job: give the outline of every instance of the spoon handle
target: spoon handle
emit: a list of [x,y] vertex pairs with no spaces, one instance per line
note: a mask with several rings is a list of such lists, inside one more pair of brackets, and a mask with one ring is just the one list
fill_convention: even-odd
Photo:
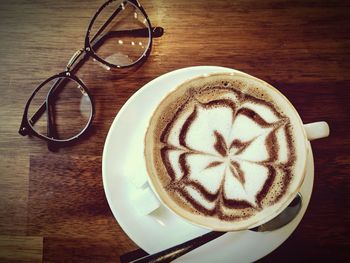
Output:
[[157,253],[140,258],[137,259],[133,261],[130,262],[134,263],[151,263],[170,262],[181,256],[206,243],[210,242],[210,241],[215,239],[226,233],[227,232],[222,232],[212,231],[200,236],[186,242],[172,247]]

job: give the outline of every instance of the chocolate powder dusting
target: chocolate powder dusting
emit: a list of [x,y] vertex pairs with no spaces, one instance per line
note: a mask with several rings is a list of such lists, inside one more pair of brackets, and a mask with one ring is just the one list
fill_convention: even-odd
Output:
[[182,153],[179,158],[179,162],[182,173],[184,178],[187,178],[189,174],[190,169],[187,163],[186,159],[189,154],[190,153]]
[[160,137],[160,142],[165,143],[167,143],[170,130],[173,128],[174,123],[177,119],[185,107],[188,101],[187,99],[182,105],[177,108],[175,113],[174,115],[168,123],[166,123],[165,127],[162,131]]
[[260,190],[256,196],[257,203],[260,204],[265,197],[269,191],[274,181],[276,175],[276,171],[273,166],[269,165],[267,165],[268,171],[268,177],[263,186],[261,190]]
[[265,128],[270,126],[270,123],[264,120],[259,114],[252,110],[247,108],[242,108],[238,110],[237,115],[240,114],[244,115],[252,120],[262,127]]
[[230,149],[235,148],[237,148],[238,149],[235,154],[237,155],[240,154],[245,151],[248,147],[254,140],[253,138],[252,140],[245,142],[243,142],[239,140],[235,139],[236,140],[233,140],[230,146]]
[[[193,198],[183,187],[174,189],[180,195],[184,198],[189,202],[191,203],[191,207],[193,207],[197,213],[200,213],[206,216],[214,216],[215,210],[213,209],[207,209],[201,205],[196,202]],[[171,190],[173,190],[172,188]],[[191,201],[192,199],[192,203]]]
[[288,162],[286,163],[286,167],[290,167],[294,165],[296,161],[296,156],[294,144],[292,133],[292,128],[290,123],[287,123],[285,126],[284,130],[287,136],[286,135],[288,148],[289,149],[288,154]]
[[276,135],[276,130],[274,130],[267,136],[266,141],[266,147],[268,151],[269,157],[268,162],[275,162],[278,158],[279,147]]
[[189,148],[186,141],[186,135],[190,126],[196,118],[197,116],[197,107],[194,107],[194,109],[190,116],[187,119],[183,125],[180,132],[179,139],[180,145],[184,146]]
[[220,100],[214,100],[207,103],[200,103],[202,107],[207,108],[205,109],[219,107],[221,106],[228,107],[232,110],[232,112],[234,116],[236,112],[236,108],[237,106],[233,102],[227,99],[222,99]]
[[231,161],[231,165],[230,168],[233,175],[237,178],[239,182],[243,185],[245,184],[245,177],[244,173],[241,168],[239,163],[235,161]]
[[[196,190],[201,193],[202,196],[207,200],[212,202],[218,199],[219,191],[220,193],[220,187],[219,190],[217,192],[213,193],[209,192],[205,187],[198,182],[196,181],[188,180],[186,183],[187,186],[191,186]],[[192,202],[196,202],[197,201],[192,198],[191,197]]]
[[175,180],[175,173],[170,162],[169,157],[169,152],[172,148],[173,147],[165,146],[160,151],[162,160],[166,169],[168,173],[168,174],[172,180]]
[[220,161],[214,161],[216,162],[212,162],[208,164],[205,168],[205,169],[209,169],[215,167],[216,167],[222,164],[222,162]]
[[227,150],[228,150],[224,139],[222,135],[217,131],[214,131],[214,135],[216,140],[214,146],[215,150],[222,156],[224,157],[227,156]]
[[223,200],[224,200],[223,202],[225,206],[236,209],[255,208],[248,202],[243,200],[233,200],[224,198]]

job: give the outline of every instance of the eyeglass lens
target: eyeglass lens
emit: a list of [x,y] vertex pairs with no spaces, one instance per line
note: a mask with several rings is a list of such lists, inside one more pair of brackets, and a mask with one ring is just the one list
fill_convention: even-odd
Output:
[[[92,115],[92,103],[88,95],[78,82],[72,79],[63,77],[61,78],[56,78],[48,82],[39,89],[29,104],[28,115],[28,121],[35,113],[42,104],[48,97],[50,109],[40,116],[40,118],[34,123],[29,122],[33,129],[39,134],[47,138],[53,138],[59,140],[67,140],[77,135],[86,128]],[[53,91],[51,89],[58,80],[59,82],[59,87]],[[50,117],[51,124],[48,122]],[[48,128],[50,124],[50,129]]]
[[[138,7],[127,1],[113,1],[106,6],[105,6],[97,16],[90,29],[90,38],[92,49],[99,58],[111,64],[118,66],[126,66],[131,65],[138,61],[146,52],[150,44],[151,32],[149,23]],[[107,20],[109,23],[105,24]]]

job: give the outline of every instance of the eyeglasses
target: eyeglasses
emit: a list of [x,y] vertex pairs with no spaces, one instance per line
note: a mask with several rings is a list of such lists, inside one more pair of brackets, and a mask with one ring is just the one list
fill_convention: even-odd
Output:
[[19,132],[22,136],[32,135],[47,141],[50,149],[50,145],[55,144],[69,143],[78,139],[86,132],[91,125],[95,112],[92,96],[83,81],[74,75],[86,60],[91,57],[102,64],[106,69],[117,68],[125,68],[140,64],[146,60],[151,51],[153,37],[159,37],[163,35],[163,27],[152,27],[149,19],[143,8],[137,0],[120,1],[114,0],[109,0],[101,6],[91,20],[86,33],[84,47],[76,52],[67,64],[65,71],[51,77],[46,80],[35,89],[26,104]]

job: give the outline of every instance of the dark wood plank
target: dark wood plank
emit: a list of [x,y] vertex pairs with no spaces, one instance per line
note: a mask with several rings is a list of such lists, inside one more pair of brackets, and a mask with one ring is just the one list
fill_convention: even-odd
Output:
[[19,262],[34,263],[42,262],[43,241],[43,237],[19,236],[15,236],[11,235],[7,236],[2,236],[1,234],[0,239],[0,262],[15,263]]
[[0,184],[0,235],[26,235],[27,227],[27,209],[28,197],[29,163],[28,154],[18,152],[15,154],[14,152],[8,153],[2,152],[0,149],[0,173],[1,177]]
[[76,238],[68,237],[64,238],[50,237],[44,239],[44,249],[45,251],[43,261],[52,263],[67,262],[87,262],[91,263],[94,262],[98,263],[102,262],[107,263],[113,263],[118,262],[118,259],[121,254],[130,249],[129,241],[120,239],[116,243],[116,239],[98,238],[92,236],[88,238]]
[[121,232],[114,219],[106,202],[102,184],[101,169],[101,158],[90,156],[74,156],[70,155],[62,156],[53,153],[45,156],[31,156],[30,165],[30,174],[28,208],[28,234],[32,235],[45,236],[64,237],[69,236],[73,238],[80,237],[90,237],[92,232],[94,237],[116,238]]

